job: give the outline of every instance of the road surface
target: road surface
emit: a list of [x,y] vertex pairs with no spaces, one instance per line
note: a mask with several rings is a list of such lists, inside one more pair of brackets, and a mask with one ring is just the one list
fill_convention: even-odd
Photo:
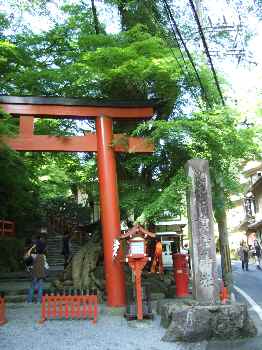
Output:
[[238,301],[246,302],[249,306],[249,310],[255,318],[259,333],[262,333],[262,270],[257,269],[256,264],[252,261],[250,262],[248,271],[242,271],[241,262],[239,261],[232,261],[232,265],[234,285],[234,290],[237,302]]

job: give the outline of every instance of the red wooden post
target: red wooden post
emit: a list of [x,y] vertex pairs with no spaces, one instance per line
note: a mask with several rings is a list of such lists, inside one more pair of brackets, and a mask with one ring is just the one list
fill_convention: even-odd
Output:
[[148,257],[141,258],[135,259],[137,258],[132,258],[128,257],[128,263],[134,273],[135,277],[136,290],[137,306],[137,319],[142,321],[143,317],[142,296],[141,279],[141,274],[144,267],[148,261]]
[[93,312],[94,316],[93,323],[96,323],[98,311],[97,300],[97,296],[95,295],[96,296],[92,296],[92,298]]
[[125,293],[125,283],[123,267],[119,259],[113,260],[113,241],[119,237],[120,233],[120,218],[118,194],[115,157],[112,145],[113,136],[112,123],[112,119],[107,117],[101,116],[96,119],[97,143],[97,153],[99,180],[100,197],[101,219],[103,230],[104,253],[105,273],[107,296],[107,304],[112,307],[123,306],[126,304]]
[[5,314],[5,302],[4,298],[0,296],[0,326],[6,324],[4,323],[8,323],[7,322]]
[[136,286],[137,302],[137,316],[138,320],[142,320],[143,318],[142,298],[141,278],[141,270],[136,270],[136,274],[135,278],[136,282]]
[[68,319],[69,317],[69,303],[70,299],[69,301],[69,296],[65,296],[64,299],[66,304],[65,307],[65,318]]
[[58,313],[60,320],[63,316],[63,296],[59,296],[59,315]]
[[82,298],[83,307],[82,310],[82,317],[85,319],[87,316],[87,303],[88,299],[87,301],[86,296],[83,295]]
[[20,116],[19,120],[20,128],[19,127],[20,135],[23,136],[33,136],[34,122],[34,117],[32,116]]
[[41,309],[42,315],[42,319],[40,320],[45,321],[46,317],[46,298],[48,298],[44,295],[42,298],[42,311]]

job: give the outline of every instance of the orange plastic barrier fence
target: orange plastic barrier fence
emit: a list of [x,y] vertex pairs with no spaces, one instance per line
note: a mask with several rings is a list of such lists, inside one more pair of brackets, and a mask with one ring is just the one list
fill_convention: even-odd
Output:
[[98,310],[97,301],[97,296],[95,291],[93,291],[87,295],[84,291],[77,291],[77,295],[67,295],[63,292],[45,293],[42,298],[41,321],[40,319],[39,323],[43,323],[47,320],[54,319],[91,319],[94,324],[97,320]]
[[226,304],[229,299],[229,296],[228,289],[229,288],[225,287],[224,282],[222,279],[221,286],[220,295],[220,299],[222,304]]
[[15,226],[14,222],[10,221],[0,220],[0,236],[15,236]]
[[7,323],[5,312],[5,301],[3,295],[1,295],[0,298],[0,326],[6,323]]

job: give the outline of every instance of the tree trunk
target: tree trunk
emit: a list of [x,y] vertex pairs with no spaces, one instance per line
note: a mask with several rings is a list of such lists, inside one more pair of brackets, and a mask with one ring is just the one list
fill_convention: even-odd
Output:
[[119,2],[118,6],[118,10],[120,14],[121,22],[121,27],[123,31],[130,29],[129,27],[128,18],[128,12],[125,7],[127,3],[126,0],[123,0]]
[[221,257],[222,279],[223,277],[224,284],[228,289],[231,293],[233,286],[232,268],[231,263],[230,252],[228,238],[227,221],[225,207],[224,192],[223,188],[220,188],[219,196],[220,200],[220,210],[215,212],[216,220],[218,225],[219,237],[220,249]]
[[94,0],[91,0],[92,11],[94,23],[95,30],[96,34],[99,34],[100,32],[99,26],[99,22],[97,14],[97,12]]

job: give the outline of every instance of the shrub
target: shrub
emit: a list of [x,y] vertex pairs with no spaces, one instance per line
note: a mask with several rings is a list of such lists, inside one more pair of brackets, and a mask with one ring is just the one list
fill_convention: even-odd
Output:
[[10,272],[19,271],[23,269],[24,269],[23,261],[24,247],[24,241],[21,239],[4,237],[0,239],[0,272]]

